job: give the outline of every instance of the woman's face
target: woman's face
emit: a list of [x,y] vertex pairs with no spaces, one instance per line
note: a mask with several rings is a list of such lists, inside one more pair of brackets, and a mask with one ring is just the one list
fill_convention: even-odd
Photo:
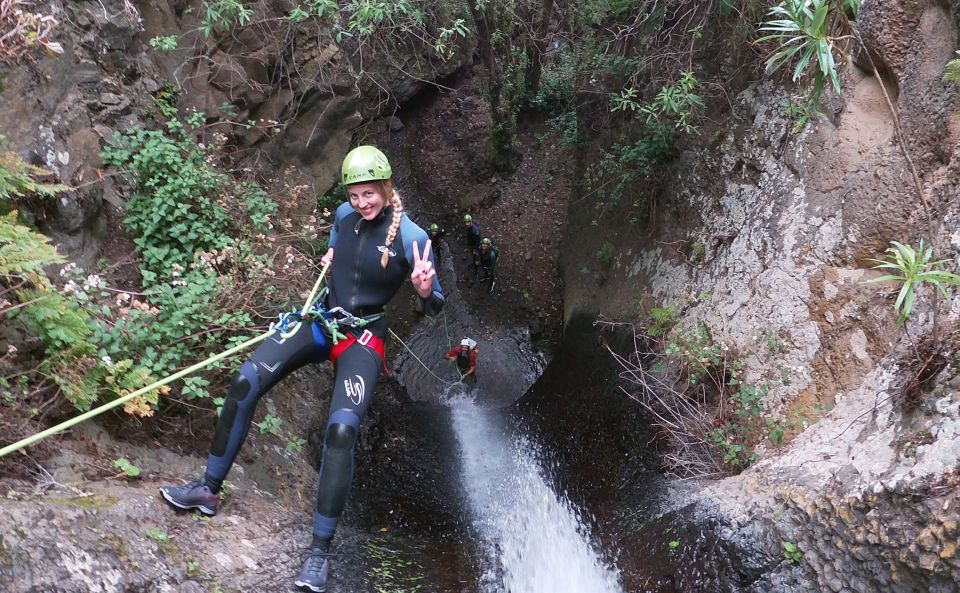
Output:
[[358,183],[347,186],[347,190],[348,198],[351,205],[366,220],[373,220],[378,216],[384,207],[386,202],[385,198],[382,193],[382,184],[378,183]]

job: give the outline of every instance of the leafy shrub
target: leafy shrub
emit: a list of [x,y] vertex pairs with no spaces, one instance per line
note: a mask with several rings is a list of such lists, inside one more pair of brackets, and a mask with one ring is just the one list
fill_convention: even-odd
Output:
[[[28,280],[35,284],[45,286],[47,282],[42,267],[63,261],[61,257],[46,237],[19,223],[16,210],[4,215],[0,216],[0,278],[16,278]],[[0,176],[3,176],[3,167],[0,163]]]
[[236,189],[237,198],[243,207],[250,223],[255,231],[266,232],[270,227],[270,217],[277,212],[277,205],[269,197],[264,189],[257,184],[248,182],[239,184]]
[[[223,309],[217,306],[222,294],[228,293],[234,288],[232,276],[219,274],[211,266],[194,266],[176,281],[155,286],[148,292],[149,304],[140,301],[132,302],[121,310],[121,315],[111,328],[103,327],[97,338],[103,353],[110,356],[125,356],[129,353],[139,353],[140,365],[159,376],[164,376],[193,361],[204,352],[225,349],[225,332],[238,330],[253,324],[249,314],[241,310]],[[185,396],[190,397],[207,395],[201,382],[194,380],[186,383]]]
[[664,125],[653,125],[645,128],[640,138],[632,142],[623,137],[604,152],[602,157],[587,169],[587,188],[598,196],[598,209],[601,213],[609,210],[620,202],[627,193],[630,186],[635,180],[649,176],[669,157],[672,147],[672,128]]
[[[615,356],[626,372],[622,376],[643,391],[632,397],[651,413],[655,424],[666,437],[667,445],[663,459],[668,468],[680,475],[691,477],[716,477],[741,471],[757,459],[753,449],[763,440],[775,445],[782,443],[786,429],[795,428],[792,424],[764,415],[763,402],[783,367],[764,369],[758,382],[745,383],[742,363],[732,357],[726,348],[713,342],[704,326],[682,333],[662,344],[662,354],[636,352],[631,357]],[[647,329],[645,339],[658,338],[667,334],[673,323],[674,309],[670,307],[652,309],[650,315],[654,323]]]
[[38,335],[46,347],[49,356],[76,347],[84,348],[91,333],[90,318],[87,312],[57,292],[41,289],[27,289],[18,292],[19,299],[25,305],[14,313],[15,317],[31,332]]
[[177,47],[177,38],[173,35],[169,35],[165,36],[157,36],[150,39],[149,44],[155,50],[166,53],[174,51]]
[[[45,238],[18,221],[15,210],[0,218],[0,286],[7,286],[16,281],[25,286],[15,292],[18,304],[6,308],[7,315],[38,338],[44,349],[44,355],[39,366],[21,375],[28,378],[35,375],[57,386],[68,401],[79,410],[85,411],[103,395],[117,395],[137,389],[153,381],[148,373],[130,360],[123,360],[116,364],[96,358],[97,348],[94,338],[99,321],[89,313],[87,292],[70,280],[62,292],[57,292],[44,272],[43,267],[64,261]],[[11,151],[0,156],[0,205],[13,198],[48,197],[66,190],[66,186],[41,182],[39,178],[50,176],[47,171],[24,163]],[[18,401],[7,390],[5,399],[12,406]],[[3,380],[0,387],[9,388],[9,383]],[[146,394],[155,401],[157,393]]]
[[[47,183],[40,181],[41,178],[51,176],[49,172],[39,167],[26,163],[15,153],[11,151],[0,152],[0,200],[9,200],[34,195],[42,197],[50,197],[69,190],[68,186],[58,183]],[[1,143],[4,136],[0,136]]]
[[252,17],[253,11],[245,6],[241,0],[204,0],[201,11],[202,18],[200,30],[207,38],[215,31],[228,29],[236,23],[243,25],[248,23]]
[[116,131],[111,144],[101,152],[104,162],[126,171],[124,175],[136,182],[136,189],[126,206],[125,226],[132,234],[142,259],[141,272],[145,285],[151,285],[168,276],[174,263],[185,269],[192,261],[194,252],[220,250],[230,244],[229,219],[217,200],[224,178],[208,163],[197,145],[186,134],[182,125],[174,119],[167,123],[168,134],[158,130],[135,130],[125,134]]
[[948,62],[945,69],[945,73],[943,79],[945,81],[960,84],[960,51],[956,51],[955,53],[958,57]]
[[787,541],[782,541],[784,560],[791,565],[797,564],[802,560],[803,554],[796,543]]
[[661,125],[667,122],[674,122],[674,127],[688,134],[698,134],[697,122],[704,107],[703,99],[695,92],[699,84],[692,72],[683,72],[677,82],[673,85],[663,86],[652,100],[646,104],[641,104],[638,100],[639,91],[632,87],[624,89],[619,94],[611,96],[612,111],[628,111],[643,115],[648,126]]

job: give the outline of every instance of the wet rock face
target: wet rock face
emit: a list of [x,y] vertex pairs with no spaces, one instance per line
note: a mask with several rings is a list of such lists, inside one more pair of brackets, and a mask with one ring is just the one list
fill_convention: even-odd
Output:
[[[80,188],[38,212],[39,224],[70,257],[86,265],[92,263],[106,233],[107,204],[121,208],[123,200],[111,178],[96,184],[100,148],[116,131],[148,126],[152,97],[168,81],[182,90],[181,110],[196,109],[209,117],[254,124],[220,126],[232,142],[247,150],[253,164],[265,153],[278,170],[293,165],[322,192],[336,183],[340,162],[358,125],[411,99],[430,80],[450,74],[469,59],[468,50],[445,62],[425,58],[413,44],[395,59],[385,59],[372,49],[363,68],[351,64],[351,52],[344,52],[327,31],[313,25],[293,26],[286,17],[295,3],[291,0],[262,0],[253,6],[258,22],[233,34],[207,39],[200,34],[201,2],[133,2],[105,9],[101,4],[49,1],[35,7],[59,15],[58,39],[66,50],[59,58],[39,56],[30,67],[0,64],[0,131],[27,161],[50,169],[60,181]],[[153,50],[146,43],[155,36],[176,35],[179,49],[167,54]],[[354,72],[366,72],[359,82]]]
[[874,591],[909,593],[920,591],[943,593],[954,592],[960,579],[960,561],[957,557],[958,539],[958,506],[955,494],[959,481],[956,473],[912,480],[888,480],[875,483],[864,491],[851,494],[847,485],[837,482],[830,484],[825,491],[813,492],[801,489],[784,492],[776,498],[783,505],[786,522],[797,526],[788,532],[803,550],[803,563],[808,570],[790,585],[798,590],[868,593]]
[[[776,366],[789,371],[790,384],[772,384],[763,412],[772,419],[805,418],[789,446],[760,446],[761,461],[741,475],[712,484],[698,499],[714,505],[709,514],[722,516],[726,537],[742,546],[739,554],[751,568],[769,573],[754,591],[956,591],[956,468],[958,456],[956,371],[942,372],[915,398],[922,411],[911,410],[903,394],[922,366],[911,340],[894,322],[890,293],[864,282],[875,274],[866,258],[879,258],[891,240],[936,242],[940,256],[954,260],[958,247],[960,155],[960,87],[941,80],[957,43],[958,2],[863,0],[856,25],[881,74],[882,88],[864,51],[857,54],[855,67],[844,72],[842,96],[826,97],[827,118],[816,118],[797,136],[784,110],[790,95],[771,81],[754,84],[734,99],[732,115],[712,148],[683,153],[659,207],[649,238],[618,252],[595,310],[608,311],[617,294],[644,287],[651,305],[677,305],[677,337],[700,324],[745,367],[746,382],[761,383]],[[908,328],[914,339],[931,331],[931,293],[919,300]],[[953,292],[941,309],[941,323],[953,330],[960,318],[960,301]],[[804,557],[792,565],[784,555],[783,541],[797,544]],[[767,347],[760,335],[777,335],[776,353]],[[568,264],[567,278],[574,278],[582,261]],[[948,352],[957,349],[952,337],[940,344]],[[908,158],[898,140],[897,122],[902,130]],[[586,304],[570,298],[567,310]]]
[[49,2],[42,8],[64,17],[55,33],[66,49],[62,56],[35,59],[32,67],[0,65],[4,81],[0,95],[0,131],[24,160],[50,170],[60,181],[79,188],[41,206],[36,214],[40,228],[52,236],[62,251],[85,264],[93,262],[106,231],[106,199],[120,204],[97,183],[97,171],[102,165],[99,155],[101,142],[109,137],[113,130],[137,125],[140,120],[132,111],[130,97],[143,92],[141,78],[149,66],[137,59],[139,44],[134,40],[140,25],[133,16],[120,13],[108,19],[101,10],[69,3]]

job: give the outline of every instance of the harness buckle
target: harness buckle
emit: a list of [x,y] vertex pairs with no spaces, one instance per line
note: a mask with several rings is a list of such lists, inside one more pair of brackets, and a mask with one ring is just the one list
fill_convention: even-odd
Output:
[[364,330],[360,337],[356,341],[362,345],[367,346],[373,335],[369,330]]
[[291,326],[295,325],[303,320],[303,318],[296,310],[291,312],[280,313],[277,320],[270,325],[271,330],[275,329],[279,330],[281,334],[285,334]]
[[338,325],[357,326],[360,321],[361,320],[341,307],[336,307],[327,311],[325,317],[328,318],[333,318]]

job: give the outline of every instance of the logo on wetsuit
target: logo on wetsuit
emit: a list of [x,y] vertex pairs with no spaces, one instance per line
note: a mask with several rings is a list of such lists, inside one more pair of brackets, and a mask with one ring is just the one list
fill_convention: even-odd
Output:
[[360,375],[355,375],[357,382],[354,382],[350,379],[344,380],[344,385],[347,397],[349,398],[354,405],[360,405],[363,400],[365,389],[365,384],[363,379]]
[[272,366],[267,365],[264,361],[260,361],[260,365],[266,370],[271,373],[274,373],[280,365],[282,363],[279,361],[277,362]]
[[377,247],[377,248],[380,253],[385,253],[385,252],[389,253],[390,258],[391,257],[395,257],[397,255],[395,251],[386,247],[386,246],[381,245]]

